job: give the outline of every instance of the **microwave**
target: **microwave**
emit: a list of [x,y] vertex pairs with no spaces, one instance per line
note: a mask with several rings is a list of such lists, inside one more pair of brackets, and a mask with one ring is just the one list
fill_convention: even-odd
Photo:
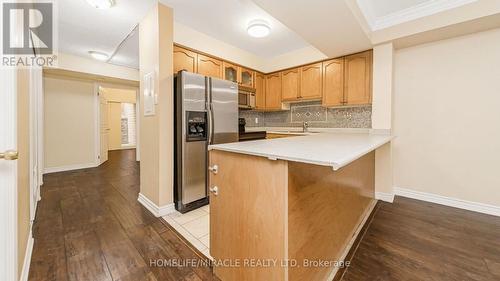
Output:
[[239,86],[238,93],[238,98],[239,108],[244,109],[254,109],[256,105],[256,102],[255,89],[246,87]]

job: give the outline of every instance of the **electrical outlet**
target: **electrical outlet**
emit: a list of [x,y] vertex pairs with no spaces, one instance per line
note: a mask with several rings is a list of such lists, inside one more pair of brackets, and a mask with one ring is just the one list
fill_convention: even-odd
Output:
[[256,116],[255,120],[255,124],[258,124],[259,122],[259,120]]

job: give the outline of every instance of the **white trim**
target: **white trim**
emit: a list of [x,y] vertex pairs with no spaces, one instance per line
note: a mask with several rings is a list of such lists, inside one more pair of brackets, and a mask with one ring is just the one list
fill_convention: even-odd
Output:
[[174,203],[162,206],[161,207],[157,205],[141,193],[139,193],[138,200],[140,203],[154,215],[157,217],[162,217],[175,212],[175,207]]
[[34,244],[34,239],[32,235],[32,231],[30,229],[29,237],[25,253],[24,262],[22,270],[19,281],[27,281],[29,276],[29,272],[32,255],[33,248]]
[[376,31],[407,22],[453,9],[471,3],[478,1],[476,0],[430,0],[408,8],[394,12],[384,16],[376,17],[373,13],[370,7],[364,4],[365,1],[357,0],[358,5],[370,27],[372,31]]
[[394,195],[393,193],[375,192],[375,199],[391,203],[393,203],[394,199]]
[[403,188],[395,187],[394,190],[396,195],[400,196],[419,200],[438,204],[472,211],[487,214],[496,216],[500,216],[500,207],[492,205],[453,198],[434,194],[417,191],[412,190]]
[[136,161],[139,161],[140,163],[140,122],[141,116],[140,107],[141,109],[140,100],[140,91],[138,88],[136,91],[136,133],[135,131],[136,137]]
[[100,112],[100,103],[99,90],[100,86],[98,83],[94,83],[94,135],[95,133],[94,139],[94,143],[95,147],[94,152],[95,161],[96,162],[98,167],[101,163],[102,164],[100,156],[101,150],[101,145],[100,141],[101,137]]
[[87,163],[85,164],[75,164],[63,166],[53,167],[46,167],[44,170],[44,174],[48,174],[52,173],[68,171],[75,170],[91,168],[97,167],[100,164],[96,163]]

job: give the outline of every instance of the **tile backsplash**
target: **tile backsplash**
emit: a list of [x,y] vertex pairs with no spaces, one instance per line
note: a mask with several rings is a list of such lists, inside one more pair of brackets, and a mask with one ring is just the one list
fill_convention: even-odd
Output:
[[239,116],[246,119],[247,127],[301,127],[304,121],[308,122],[310,127],[325,128],[371,128],[371,122],[372,106],[329,108],[322,107],[320,101],[314,102],[292,103],[290,110],[273,112],[261,112],[249,110],[239,110]]

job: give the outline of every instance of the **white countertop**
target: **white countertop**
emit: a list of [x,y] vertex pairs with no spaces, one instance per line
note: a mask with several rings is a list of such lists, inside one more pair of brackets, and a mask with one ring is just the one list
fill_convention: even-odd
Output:
[[213,145],[209,146],[209,150],[218,150],[258,156],[264,157],[274,160],[278,159],[332,167],[335,171],[389,142],[393,139],[393,136],[383,134],[330,132],[328,133],[317,133],[304,136],[298,136],[283,138],[233,143]]

